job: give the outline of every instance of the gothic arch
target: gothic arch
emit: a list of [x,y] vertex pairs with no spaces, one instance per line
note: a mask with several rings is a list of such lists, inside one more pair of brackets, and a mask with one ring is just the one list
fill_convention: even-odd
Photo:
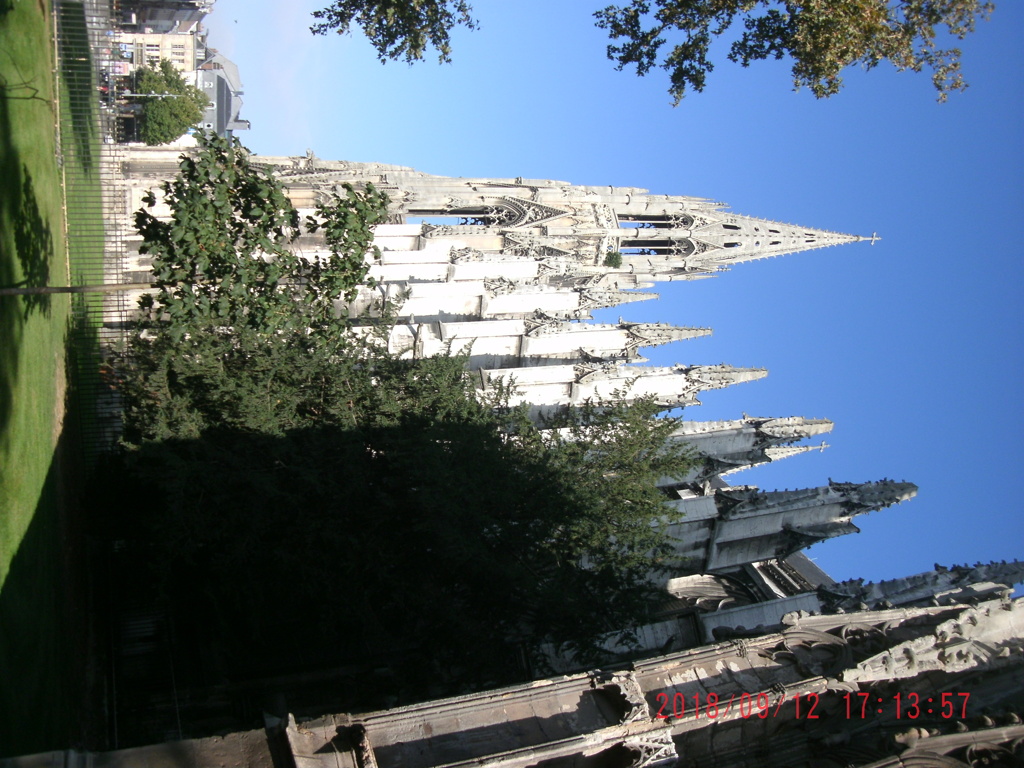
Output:
[[539,225],[568,214],[568,211],[544,205],[516,197],[501,197],[487,200],[485,204],[478,206],[453,208],[444,212],[444,215],[459,216],[464,224],[491,226],[501,228],[513,228]]

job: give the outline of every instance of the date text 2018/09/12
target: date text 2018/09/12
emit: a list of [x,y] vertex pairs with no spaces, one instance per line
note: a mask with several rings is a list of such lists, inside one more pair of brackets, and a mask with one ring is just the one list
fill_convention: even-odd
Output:
[[[727,699],[713,693],[707,695],[660,692],[654,696],[657,706],[656,719],[681,719],[685,717],[715,719],[727,717],[731,712],[743,719],[754,717],[761,719],[778,717],[788,701],[792,707],[786,709],[785,716],[797,719],[819,719],[822,715],[820,694],[808,693],[787,697],[786,693],[774,694],[766,692],[733,694]],[[841,713],[848,719],[865,719],[882,714],[887,706],[892,705],[896,719],[916,719],[923,716],[939,717],[943,719],[965,718],[970,694],[965,692],[954,693],[948,692],[927,698],[915,692],[894,694],[888,697],[879,697],[867,692],[847,692],[840,697],[843,703]]]

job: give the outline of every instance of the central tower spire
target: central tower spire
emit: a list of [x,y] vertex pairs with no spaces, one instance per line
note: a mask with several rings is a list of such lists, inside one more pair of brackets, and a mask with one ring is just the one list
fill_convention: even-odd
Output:
[[[651,194],[643,188],[573,185],[562,181],[516,178],[456,178],[428,175],[409,168],[369,163],[333,162],[307,157],[303,158],[263,158],[286,182],[296,204],[312,206],[322,196],[336,191],[343,183],[372,183],[391,197],[391,223],[378,228],[378,237],[406,237],[401,249],[428,249],[448,259],[448,244],[461,255],[472,252],[480,262],[501,261],[501,273],[522,272],[509,264],[509,257],[519,257],[535,265],[537,271],[527,277],[542,283],[563,285],[597,281],[610,287],[640,287],[649,282],[709,277],[740,262],[871,239],[744,216],[726,211],[724,204],[703,198]],[[479,263],[472,269],[478,274],[487,268]]]

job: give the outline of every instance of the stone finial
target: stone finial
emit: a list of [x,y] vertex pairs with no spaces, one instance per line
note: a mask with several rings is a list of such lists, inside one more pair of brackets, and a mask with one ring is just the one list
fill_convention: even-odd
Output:
[[888,479],[884,479],[880,481],[856,484],[830,481],[828,487],[844,497],[843,502],[856,514],[878,510],[912,498],[917,495],[918,487],[912,483],[898,482]]
[[831,432],[834,426],[833,422],[827,419],[816,419],[801,417],[795,417],[764,419],[752,419],[748,417],[747,420],[755,423],[759,431],[769,437],[777,440],[794,441]]
[[637,347],[656,346],[672,342],[711,335],[713,331],[709,328],[691,327],[679,327],[664,323],[637,323],[625,322],[620,318],[619,327],[629,332]]

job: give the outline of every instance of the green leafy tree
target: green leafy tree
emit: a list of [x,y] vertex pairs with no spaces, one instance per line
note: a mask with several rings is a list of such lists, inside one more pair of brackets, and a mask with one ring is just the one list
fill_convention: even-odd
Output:
[[621,267],[623,261],[621,252],[615,251],[607,252],[603,261],[603,266],[611,267],[616,269]]
[[140,136],[147,145],[156,145],[171,142],[183,135],[188,129],[198,125],[209,102],[206,96],[200,89],[186,83],[180,72],[168,60],[161,60],[156,68],[144,67],[137,70],[135,77],[136,98],[141,105],[140,124]]
[[[302,233],[300,217],[279,180],[252,163],[249,152],[236,141],[207,134],[201,137],[197,153],[182,157],[179,176],[161,186],[162,201],[171,211],[170,219],[158,218],[145,208],[136,213],[136,227],[144,240],[139,252],[151,255],[158,293],[144,297],[145,325],[179,342],[189,332],[210,326],[228,328],[236,335],[246,329],[265,338],[291,331],[337,338],[337,329],[346,327],[334,303],[352,298],[369,271],[368,254],[380,257],[372,242],[372,227],[387,218],[387,197],[370,184],[359,190],[345,184],[345,196],[320,204],[304,224],[310,232],[324,227],[329,256],[318,258],[305,257],[289,245]],[[158,202],[152,192],[143,200],[151,209]]]
[[[701,92],[714,65],[709,58],[710,43],[742,20],[743,32],[732,42],[728,59],[745,67],[756,60],[791,58],[794,87],[808,87],[819,98],[835,95],[842,87],[841,71],[857,64],[869,70],[888,60],[899,71],[929,69],[941,102],[952,92],[966,88],[960,69],[960,49],[938,47],[936,38],[943,26],[953,38],[962,39],[975,29],[976,20],[988,18],[995,4],[981,0],[785,0],[633,0],[626,6],[611,5],[595,14],[598,25],[622,43],[607,46],[608,57],[618,63],[619,70],[633,64],[642,76],[658,65],[670,73],[670,93],[677,104],[689,90]],[[679,39],[669,44],[672,34]]]
[[320,20],[310,28],[313,33],[323,35],[335,29],[340,34],[348,33],[354,23],[361,28],[377,51],[381,61],[403,59],[410,63],[423,59],[427,48],[431,46],[437,49],[440,62],[450,62],[450,30],[459,23],[473,29],[477,24],[470,15],[471,7],[465,0],[334,0],[329,7],[314,12],[313,16]]

